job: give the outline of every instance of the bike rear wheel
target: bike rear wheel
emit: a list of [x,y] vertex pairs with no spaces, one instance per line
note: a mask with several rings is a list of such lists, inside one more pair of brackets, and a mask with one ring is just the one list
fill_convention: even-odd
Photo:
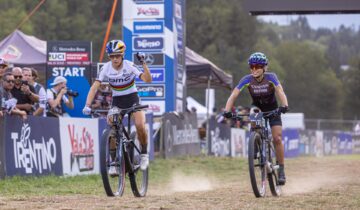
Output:
[[148,186],[148,168],[145,170],[141,170],[140,167],[140,163],[141,157],[140,159],[140,154],[134,146],[135,143],[137,147],[140,148],[139,145],[140,147],[139,141],[135,138],[137,133],[133,132],[130,136],[131,136],[133,141],[134,141],[134,144],[130,144],[129,145],[128,150],[130,158],[131,164],[128,165],[132,165],[133,169],[130,173],[129,171],[129,177],[130,183],[134,196],[139,197],[143,197],[146,195]]
[[257,132],[252,132],[250,136],[248,147],[248,156],[249,172],[251,183],[252,188],[254,193],[256,197],[261,197],[265,196],[266,188],[265,182],[266,176],[266,170],[262,160],[262,155],[261,138],[260,134],[256,133]]
[[[104,188],[107,196],[122,196],[125,186],[125,163],[123,153],[119,147],[116,150],[116,157],[113,161],[110,154],[110,143],[115,140],[113,135],[112,135],[110,130],[107,130],[103,135],[101,140],[100,147],[100,171],[102,178]],[[110,166],[114,167],[118,175],[109,174]]]
[[[277,168],[278,166],[275,164],[272,158],[272,154],[276,155],[275,154],[275,150],[274,147],[272,143],[270,143],[268,150],[268,160],[271,165],[272,169],[272,171],[271,172],[267,174],[269,185],[270,190],[273,196],[280,196],[281,194],[281,187],[278,182],[278,175]],[[275,167],[276,165],[277,167]]]

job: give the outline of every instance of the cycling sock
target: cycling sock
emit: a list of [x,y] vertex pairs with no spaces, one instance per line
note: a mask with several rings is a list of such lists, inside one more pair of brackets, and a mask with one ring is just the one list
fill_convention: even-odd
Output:
[[145,145],[142,145],[141,152],[141,154],[147,154],[147,144],[143,144]]

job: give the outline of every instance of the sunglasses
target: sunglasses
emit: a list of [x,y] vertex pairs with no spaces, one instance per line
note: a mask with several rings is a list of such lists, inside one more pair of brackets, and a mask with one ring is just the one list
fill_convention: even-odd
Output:
[[8,83],[14,83],[14,80],[4,80]]
[[256,64],[258,65],[250,65],[250,69],[262,69],[266,66],[262,65]]
[[110,58],[111,59],[123,57],[121,54],[114,54],[116,55],[111,55],[109,56]]
[[16,76],[14,74],[14,78],[17,79],[21,79],[22,77],[22,75]]

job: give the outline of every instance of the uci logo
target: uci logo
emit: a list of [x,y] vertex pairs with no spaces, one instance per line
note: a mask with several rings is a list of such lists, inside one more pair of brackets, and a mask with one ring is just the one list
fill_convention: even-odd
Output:
[[66,61],[66,53],[49,53],[49,57],[48,60],[51,61]]

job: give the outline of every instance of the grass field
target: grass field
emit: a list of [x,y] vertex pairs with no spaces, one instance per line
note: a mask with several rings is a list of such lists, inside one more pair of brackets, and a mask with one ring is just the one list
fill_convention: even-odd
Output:
[[104,192],[100,175],[96,175],[69,177],[58,177],[54,176],[40,177],[12,177],[0,181],[0,209],[20,209],[26,206],[38,209],[136,209],[240,209],[326,209],[333,208],[360,209],[360,155],[347,155],[318,158],[312,157],[304,157],[286,160],[287,183],[283,189],[283,195],[277,198],[271,197],[269,190],[266,198],[259,199],[255,198],[252,192],[249,179],[246,160],[241,158],[195,157],[185,157],[167,160],[161,159],[151,162],[148,195],[144,198],[134,198],[127,180],[124,197],[108,198]]

